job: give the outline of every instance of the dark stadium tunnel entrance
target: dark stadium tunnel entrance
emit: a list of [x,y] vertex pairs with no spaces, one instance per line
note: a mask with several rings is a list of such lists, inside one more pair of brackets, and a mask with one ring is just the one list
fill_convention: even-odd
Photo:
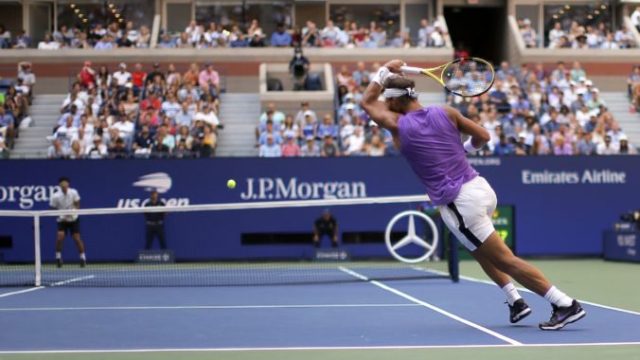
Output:
[[456,49],[460,46],[464,47],[471,56],[480,57],[485,59],[495,64],[499,64],[506,56],[505,49],[502,45],[507,43],[507,14],[505,6],[478,7],[476,6],[445,6],[444,10],[444,14],[453,45]]

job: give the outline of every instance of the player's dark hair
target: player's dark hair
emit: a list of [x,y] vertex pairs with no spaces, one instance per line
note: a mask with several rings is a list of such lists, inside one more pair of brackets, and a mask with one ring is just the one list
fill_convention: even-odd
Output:
[[61,177],[58,179],[58,183],[60,183],[64,181],[67,181],[65,182],[70,183],[70,179],[67,177]]
[[[390,76],[385,82],[384,87],[388,89],[400,89],[415,88],[415,82],[409,78],[398,76]],[[406,108],[411,102],[417,100],[412,97],[407,94],[407,95],[402,96],[394,99],[401,108]]]
[[385,82],[384,87],[387,88],[394,89],[399,89],[414,88],[415,86],[415,82],[411,79],[399,76],[390,76]]

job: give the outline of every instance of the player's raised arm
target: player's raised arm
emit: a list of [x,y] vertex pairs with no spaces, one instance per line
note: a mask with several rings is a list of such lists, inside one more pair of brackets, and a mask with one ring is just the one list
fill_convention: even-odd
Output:
[[470,152],[474,152],[481,149],[484,145],[490,141],[490,134],[485,128],[477,124],[471,120],[465,117],[457,110],[451,107],[446,107],[447,113],[462,134],[463,133],[471,136],[464,144],[465,151]]
[[379,69],[366,89],[361,102],[361,106],[365,110],[372,120],[382,127],[394,132],[397,130],[396,118],[400,115],[388,109],[390,108],[383,102],[378,100],[384,89],[384,82],[391,73],[400,73],[400,67],[404,65],[404,62],[400,60],[392,60]]

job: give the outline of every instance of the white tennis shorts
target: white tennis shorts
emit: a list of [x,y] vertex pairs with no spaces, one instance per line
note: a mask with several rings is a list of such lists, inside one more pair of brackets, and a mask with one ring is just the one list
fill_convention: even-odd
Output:
[[495,231],[492,220],[492,214],[494,213],[497,203],[497,197],[490,185],[483,177],[478,176],[473,179],[462,186],[460,192],[456,198],[452,203],[440,206],[440,212],[443,220],[449,229],[464,246],[470,251],[476,250]]

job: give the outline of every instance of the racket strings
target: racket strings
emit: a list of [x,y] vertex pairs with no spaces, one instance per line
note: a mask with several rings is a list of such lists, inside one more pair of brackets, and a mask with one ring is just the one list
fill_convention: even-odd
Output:
[[470,59],[465,59],[460,61],[452,63],[445,69],[444,78],[445,85],[448,90],[456,94],[464,96],[475,96],[484,93],[491,87],[493,80],[493,72],[490,65]]

